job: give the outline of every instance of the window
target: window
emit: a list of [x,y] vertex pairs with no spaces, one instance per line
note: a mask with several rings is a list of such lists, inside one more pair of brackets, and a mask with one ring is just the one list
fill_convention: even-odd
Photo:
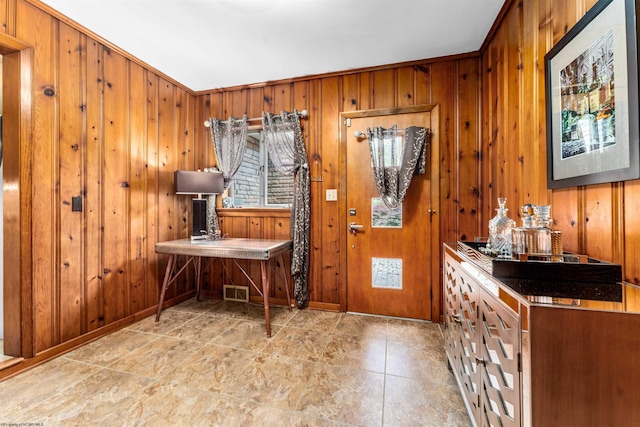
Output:
[[293,176],[286,176],[277,171],[270,161],[266,144],[263,139],[263,131],[250,131],[247,136],[247,141],[243,161],[229,189],[229,195],[235,207],[290,207],[293,201]]

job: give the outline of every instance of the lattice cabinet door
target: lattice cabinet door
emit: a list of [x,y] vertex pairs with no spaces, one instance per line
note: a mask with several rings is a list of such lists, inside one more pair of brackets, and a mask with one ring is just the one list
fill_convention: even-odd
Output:
[[505,305],[499,302],[486,291],[482,290],[479,300],[480,329],[479,352],[480,356],[478,363],[481,374],[482,388],[480,392],[480,412],[482,420],[481,426],[520,426],[520,394],[521,390],[520,363],[520,335],[519,316]]
[[478,282],[469,275],[464,270],[460,270],[459,279],[460,334],[458,344],[460,351],[460,363],[456,366],[458,377],[461,382],[461,386],[477,424],[479,413],[479,394],[481,377],[477,361],[479,358],[479,350],[478,346],[480,334],[478,330],[478,305],[480,289]]
[[459,366],[461,353],[459,344],[461,331],[461,318],[459,280],[459,271],[460,263],[445,251],[443,273],[444,295],[444,318],[445,350],[450,360],[450,367]]

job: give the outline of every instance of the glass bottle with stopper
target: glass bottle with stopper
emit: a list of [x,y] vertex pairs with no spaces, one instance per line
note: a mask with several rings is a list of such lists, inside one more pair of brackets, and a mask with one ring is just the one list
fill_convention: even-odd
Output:
[[507,198],[501,197],[497,199],[498,203],[497,215],[489,221],[489,241],[490,251],[492,254],[502,258],[511,258],[512,252],[512,230],[516,225],[515,221],[507,216],[506,199]]
[[555,255],[549,258],[552,261],[561,261],[562,249],[562,236],[560,231],[551,229],[552,220],[550,216],[551,205],[538,206],[531,204],[527,204],[522,207],[522,227],[517,227],[512,230],[512,252],[513,258],[518,259],[521,254],[546,255]]

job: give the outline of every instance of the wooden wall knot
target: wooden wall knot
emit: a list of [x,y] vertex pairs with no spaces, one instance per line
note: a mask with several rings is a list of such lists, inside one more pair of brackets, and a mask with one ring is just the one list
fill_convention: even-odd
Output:
[[43,92],[45,96],[51,97],[55,96],[56,92],[53,86],[49,86],[49,85],[43,87]]

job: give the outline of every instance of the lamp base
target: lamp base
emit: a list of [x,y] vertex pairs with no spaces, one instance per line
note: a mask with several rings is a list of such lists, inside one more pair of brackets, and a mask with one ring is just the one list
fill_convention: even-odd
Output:
[[192,199],[192,232],[191,239],[194,240],[206,239],[208,235],[207,226],[207,199],[198,198],[196,199]]

